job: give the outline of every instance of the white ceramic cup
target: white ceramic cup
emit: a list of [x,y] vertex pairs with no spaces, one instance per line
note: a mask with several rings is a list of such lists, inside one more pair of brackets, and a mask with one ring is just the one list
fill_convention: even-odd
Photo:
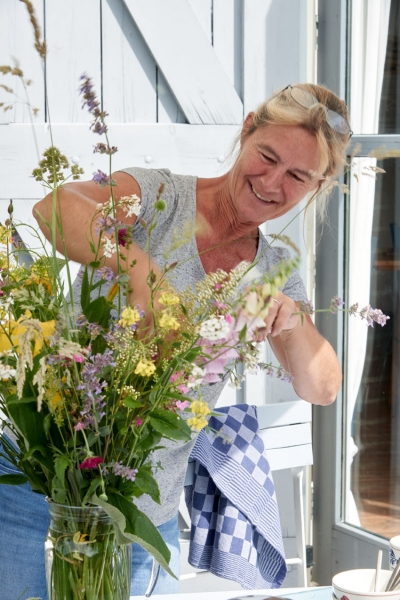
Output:
[[391,538],[389,542],[390,547],[389,550],[389,568],[393,571],[396,566],[396,565],[400,558],[400,535],[397,536],[392,538]]

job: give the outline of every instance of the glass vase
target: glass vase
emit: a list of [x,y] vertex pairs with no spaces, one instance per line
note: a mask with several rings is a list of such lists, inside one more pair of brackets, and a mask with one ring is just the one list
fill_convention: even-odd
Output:
[[118,545],[112,521],[101,507],[72,507],[62,505],[49,501],[50,523],[45,544],[45,557],[48,600],[129,600],[132,568],[132,545]]

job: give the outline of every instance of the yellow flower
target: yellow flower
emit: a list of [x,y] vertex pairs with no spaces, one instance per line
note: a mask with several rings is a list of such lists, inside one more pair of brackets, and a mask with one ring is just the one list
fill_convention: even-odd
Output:
[[163,312],[163,313],[160,319],[159,324],[161,328],[171,329],[175,330],[179,329],[180,325],[177,319],[172,315],[167,312]]
[[150,376],[155,372],[156,368],[154,364],[150,361],[145,359],[141,359],[138,363],[134,372],[139,375],[145,376]]
[[178,304],[180,301],[178,296],[173,293],[169,292],[163,292],[160,297],[159,299],[159,303],[163,304],[165,306],[172,306]]
[[193,429],[197,431],[199,431],[205,427],[206,425],[207,427],[208,421],[202,416],[194,416],[196,417],[189,418],[187,421],[188,425]]
[[63,402],[62,398],[59,392],[56,392],[49,400],[49,404],[52,409],[55,410],[58,408],[59,408],[62,406]]
[[111,287],[107,296],[107,301],[108,301],[112,302],[118,292],[119,287],[118,283],[114,283],[112,287]]
[[49,279],[47,277],[43,277],[36,274],[32,272],[28,279],[26,281],[24,286],[28,286],[34,284],[38,285],[41,284],[45,286],[50,294],[54,293],[53,292],[53,289]]
[[[30,311],[26,310],[24,315],[19,318],[18,321],[11,320],[0,328],[0,351],[11,349],[14,345],[18,350],[20,336],[27,332],[28,327],[23,324],[24,320],[30,319],[32,315]],[[41,334],[33,329],[33,335],[34,345],[33,356],[37,355],[42,349],[44,341],[49,339],[53,334],[55,330],[55,320],[44,322],[40,322]]]
[[141,319],[139,311],[135,308],[127,307],[122,311],[121,315],[121,319],[118,322],[122,327],[126,327],[131,326],[135,324]]
[[200,400],[194,400],[191,404],[191,412],[196,415],[199,416],[205,416],[211,413],[211,411],[207,403]]

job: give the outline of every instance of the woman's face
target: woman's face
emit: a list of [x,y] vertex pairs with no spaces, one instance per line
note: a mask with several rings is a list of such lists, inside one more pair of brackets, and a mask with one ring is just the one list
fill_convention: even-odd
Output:
[[309,192],[316,189],[319,184],[318,174],[320,167],[320,159],[316,137],[300,126],[269,125],[259,128],[253,133],[243,139],[239,156],[228,177],[229,190],[240,224],[250,223],[258,225],[268,220],[274,219],[284,214],[299,203]]

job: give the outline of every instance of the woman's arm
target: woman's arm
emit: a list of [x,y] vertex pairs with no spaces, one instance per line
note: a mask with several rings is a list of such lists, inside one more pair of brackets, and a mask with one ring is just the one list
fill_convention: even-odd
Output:
[[265,321],[266,327],[258,331],[258,340],[263,339],[267,336],[274,353],[281,364],[293,377],[293,386],[297,394],[303,399],[314,404],[327,405],[333,403],[341,386],[342,376],[341,369],[335,353],[331,346],[318,332],[308,315],[292,315],[299,310],[299,305],[280,291],[276,299],[279,303],[274,302]]
[[[98,204],[107,202],[110,197],[110,188],[106,186],[102,188],[92,180],[85,182],[75,182],[67,184],[58,190],[57,197],[57,211],[62,223],[63,239],[58,231],[56,245],[58,251],[64,254],[64,243],[68,258],[82,264],[88,264],[93,261],[94,257],[89,245],[91,237],[95,238],[96,218],[92,221],[96,213]],[[146,310],[149,304],[150,292],[147,282],[149,271],[149,257],[138,245],[131,244],[129,249],[125,248],[123,253],[127,258],[127,262],[122,264],[130,264],[136,259],[136,265],[128,271],[131,281],[132,294],[129,301]],[[33,214],[46,238],[51,241],[51,232],[45,221],[52,223],[52,212],[53,194],[51,193],[33,207]],[[140,197],[140,187],[133,177],[123,172],[117,172],[111,176],[117,185],[113,187],[114,198],[118,201],[121,197],[135,194]],[[136,220],[135,216],[127,218],[124,212],[117,210],[117,218],[129,225],[133,225]],[[106,258],[103,264],[117,272],[117,259],[115,253],[110,258]],[[151,261],[151,268],[158,277],[161,270]]]

